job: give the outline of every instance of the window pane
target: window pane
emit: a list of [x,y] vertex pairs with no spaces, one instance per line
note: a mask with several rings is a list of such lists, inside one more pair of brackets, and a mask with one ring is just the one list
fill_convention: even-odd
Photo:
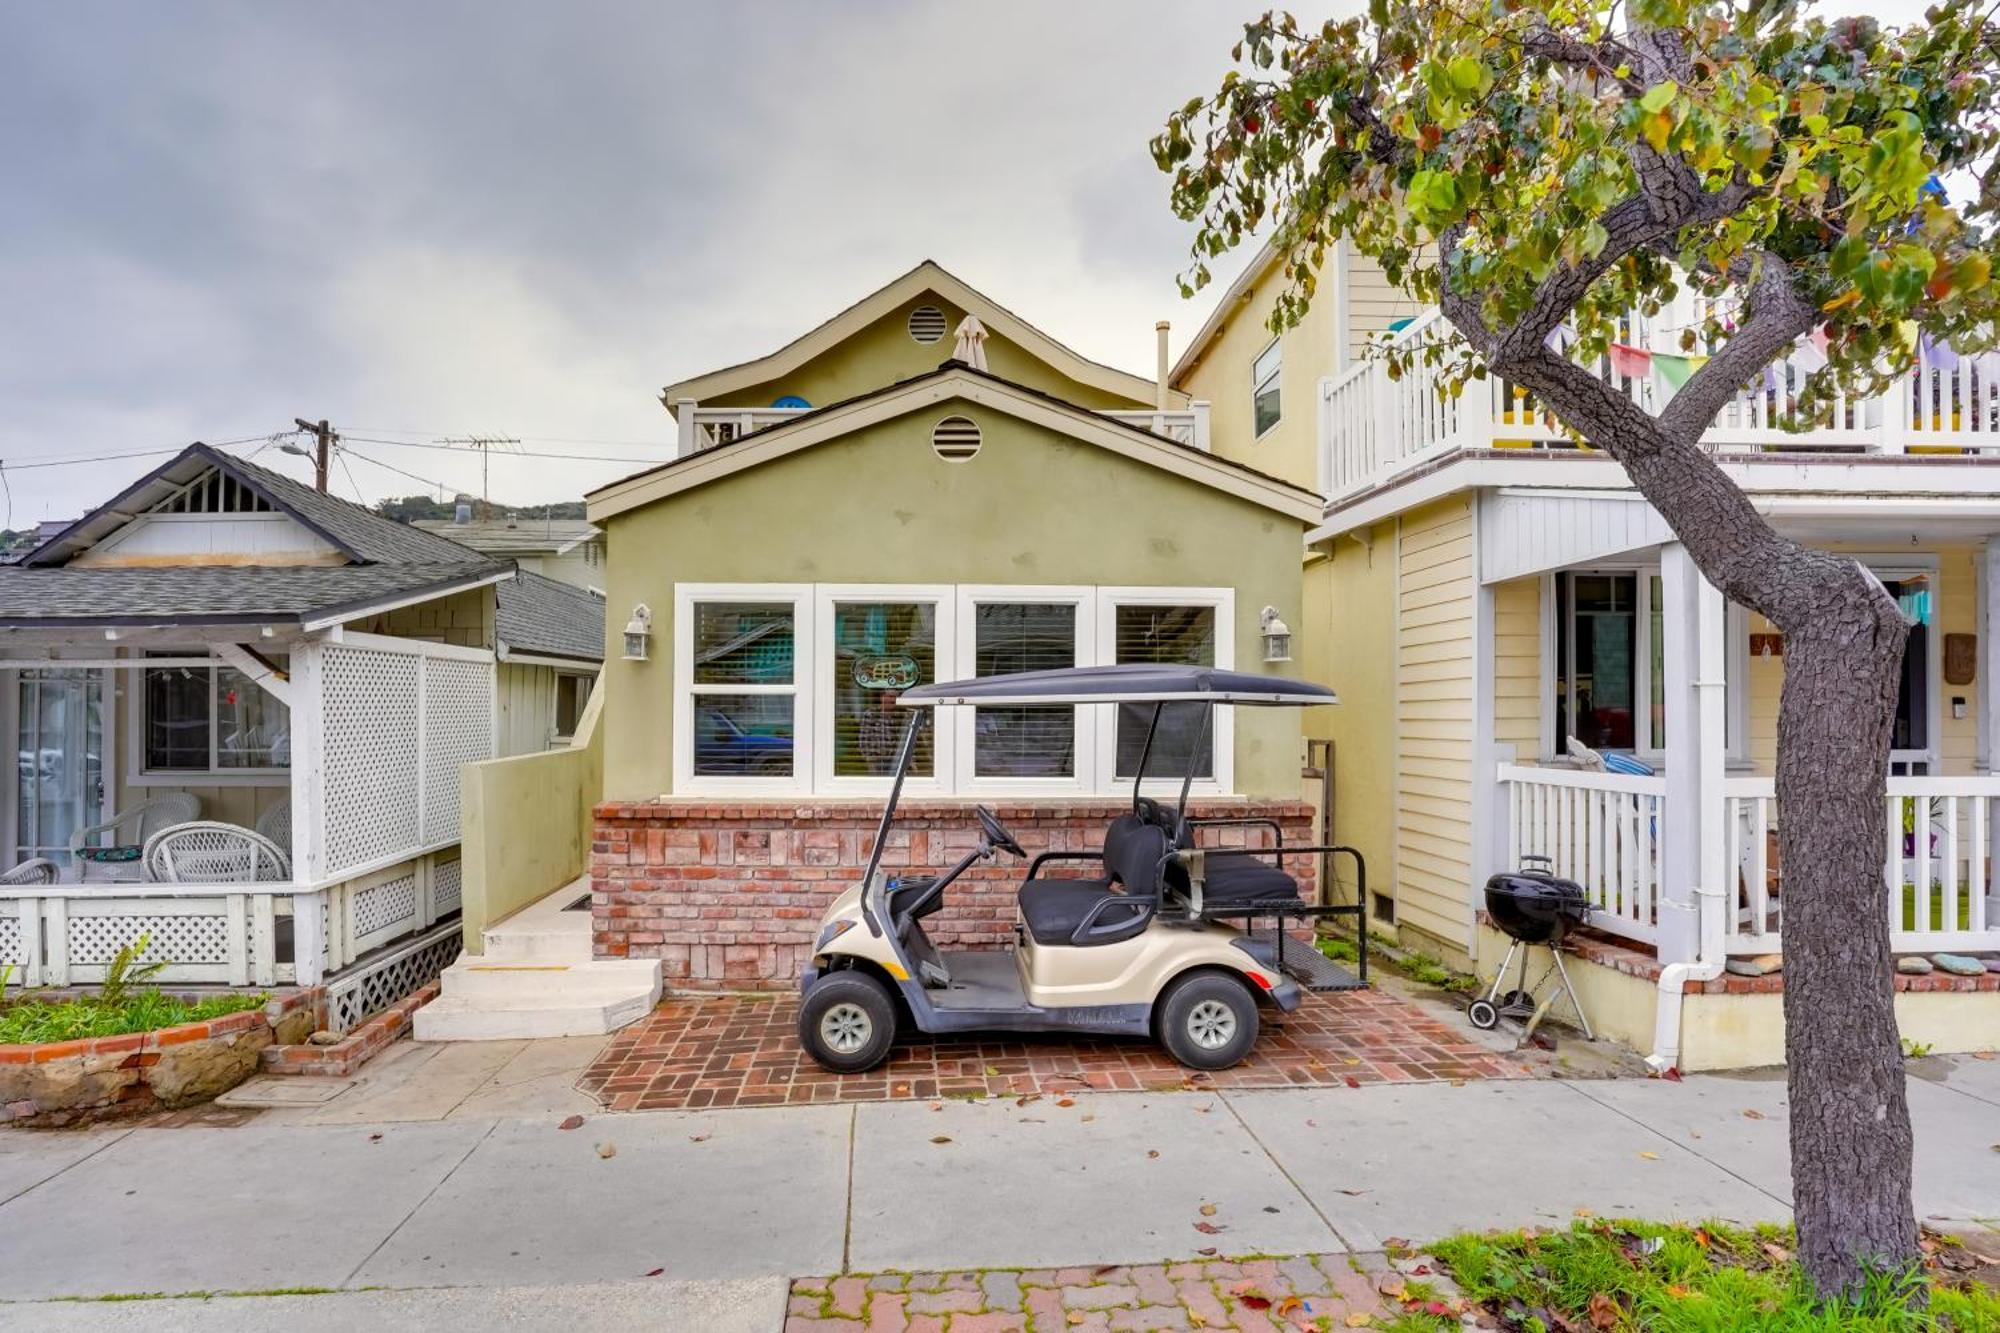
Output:
[[[982,777],[1073,777],[1075,773],[1076,708],[1070,706],[976,708],[975,712],[974,773]],[[1076,607],[1069,604],[981,604],[976,607],[974,676],[1073,667],[1076,661]]]
[[1253,433],[1260,435],[1279,422],[1281,416],[1279,383],[1274,380],[1266,387],[1259,388],[1255,393]]
[[1633,749],[1635,744],[1634,675],[1636,640],[1636,575],[1567,575],[1570,592],[1568,639],[1570,696],[1565,711],[1569,734],[1594,749]]
[[1278,422],[1281,416],[1280,388],[1281,384],[1281,343],[1274,341],[1258,358],[1253,367],[1253,430],[1259,436]]
[[791,776],[794,770],[794,698],[788,695],[696,695],[693,700],[694,746],[694,773],[706,776]]
[[1650,605],[1649,628],[1649,679],[1650,749],[1664,751],[1666,744],[1664,670],[1664,637],[1662,581],[1660,575],[1651,575],[1649,585]]
[[574,735],[579,721],[590,696],[594,678],[582,675],[559,673],[556,677],[555,732],[560,738]]
[[[935,681],[936,607],[931,603],[835,603],[833,658],[827,669],[832,670],[834,774],[841,777],[892,776],[899,748],[912,714],[894,703],[904,688]],[[910,773],[928,777],[933,771],[932,728],[923,729]]]
[[208,771],[210,766],[210,678],[207,669],[177,667],[145,671],[144,714],[145,768],[149,771]]
[[[1119,664],[1215,665],[1216,615],[1214,607],[1124,606],[1116,608],[1115,661]],[[1145,768],[1149,776],[1179,778],[1187,772],[1192,754],[1196,777],[1213,777],[1213,739],[1204,742],[1198,756],[1194,749],[1203,731],[1203,716],[1209,705],[1197,703],[1172,703],[1165,705]],[[1118,777],[1132,777],[1137,771],[1154,705],[1126,704],[1118,706],[1116,769]]]
[[1253,382],[1260,386],[1268,379],[1277,374],[1281,367],[1282,343],[1274,340],[1259,356],[1253,366]]
[[230,668],[220,668],[217,680],[217,761],[220,769],[267,768],[289,768],[289,709],[245,676]]
[[692,678],[696,684],[784,684],[793,683],[794,659],[793,606],[789,603],[700,602],[694,605],[693,648],[694,658]]

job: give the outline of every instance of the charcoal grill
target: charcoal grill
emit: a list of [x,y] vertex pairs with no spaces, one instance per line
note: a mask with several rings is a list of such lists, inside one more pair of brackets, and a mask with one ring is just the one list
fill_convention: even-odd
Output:
[[[1478,1028],[1491,1030],[1504,1018],[1525,1022],[1522,1042],[1526,1042],[1559,999],[1566,1000],[1587,1040],[1595,1038],[1566,970],[1560,946],[1568,929],[1587,923],[1590,908],[1586,892],[1576,882],[1556,877],[1549,857],[1527,854],[1520,869],[1491,876],[1484,889],[1488,916],[1510,939],[1509,949],[1487,993],[1468,1005],[1468,1019]],[[1530,956],[1536,947],[1548,948],[1552,964],[1533,985],[1528,982]],[[1500,993],[1519,955],[1518,987]],[[1534,996],[1553,975],[1560,983],[1538,1002]]]

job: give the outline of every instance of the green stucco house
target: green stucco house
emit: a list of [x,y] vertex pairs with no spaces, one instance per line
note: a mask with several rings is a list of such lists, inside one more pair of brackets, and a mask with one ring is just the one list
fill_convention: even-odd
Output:
[[[588,516],[605,531],[609,623],[634,630],[604,670],[604,800],[597,812],[592,871],[597,955],[661,958],[670,985],[776,984],[796,976],[822,908],[866,861],[903,718],[895,694],[914,683],[1060,666],[1173,661],[1267,671],[1259,621],[1266,608],[1295,623],[1302,618],[1300,548],[1320,503],[1310,491],[1207,452],[1206,408],[1149,380],[1090,362],[928,261],[767,357],[670,385],[662,396],[680,431],[676,459],[591,493]],[[920,754],[910,820],[893,834],[885,864],[921,870],[972,835],[971,803],[989,803],[1041,847],[1094,846],[1129,789],[1145,720],[1108,706],[953,710]],[[1196,761],[1196,795],[1208,805],[1303,821],[1299,716],[1293,710],[1222,710]],[[946,938],[989,943],[1011,933],[1017,867],[995,867],[947,917]],[[1167,734],[1175,770],[1197,738],[1189,726]]]

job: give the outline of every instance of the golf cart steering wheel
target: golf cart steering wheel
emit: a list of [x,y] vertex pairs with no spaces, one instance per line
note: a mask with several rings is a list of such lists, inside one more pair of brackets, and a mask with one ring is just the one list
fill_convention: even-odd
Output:
[[1025,858],[1027,854],[1018,842],[1001,823],[996,813],[989,806],[977,805],[975,812],[987,840],[992,846],[1008,852],[1017,857]]

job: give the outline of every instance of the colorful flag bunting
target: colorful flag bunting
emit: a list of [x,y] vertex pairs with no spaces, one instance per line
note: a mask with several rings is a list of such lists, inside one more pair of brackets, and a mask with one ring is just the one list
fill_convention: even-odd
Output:
[[1709,358],[1705,355],[1686,355],[1663,353],[1652,353],[1652,367],[1668,385],[1676,389],[1684,385],[1688,380]]
[[1609,349],[1610,364],[1614,374],[1628,378],[1644,378],[1651,372],[1652,354],[1643,349],[1624,344],[1613,342]]

